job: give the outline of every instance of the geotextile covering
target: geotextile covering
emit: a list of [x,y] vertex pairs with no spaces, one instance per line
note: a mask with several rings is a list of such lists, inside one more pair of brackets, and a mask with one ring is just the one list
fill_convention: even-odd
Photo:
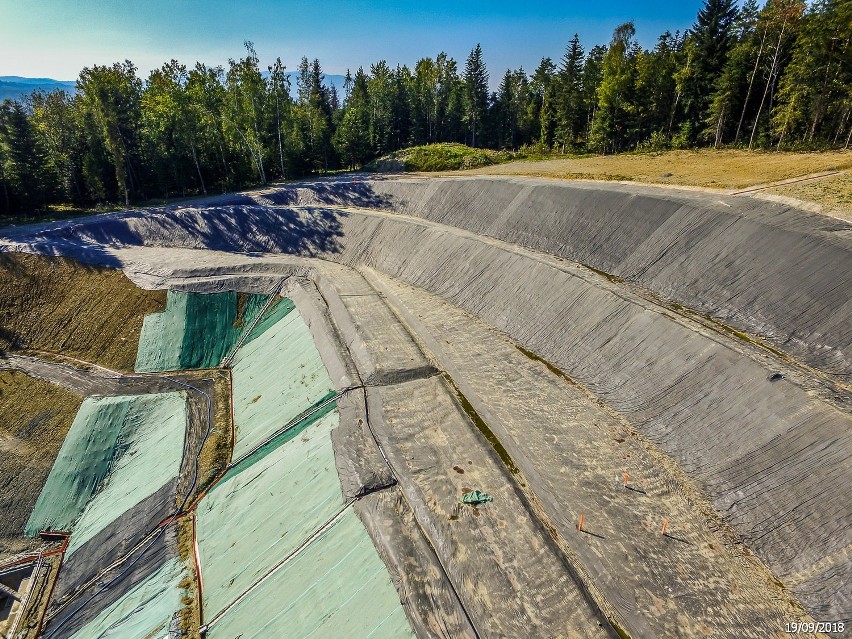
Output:
[[182,454],[186,420],[186,398],[183,391],[139,396],[91,397],[84,401],[73,423],[26,526],[26,535],[35,536],[42,530],[73,530],[69,553],[117,517],[159,489],[178,474]]
[[259,322],[235,356],[232,367],[234,420],[236,435],[233,458],[238,459],[259,445],[267,438],[312,407],[335,395],[334,385],[325,368],[307,325],[289,300],[282,300]]
[[166,638],[171,636],[169,632],[173,617],[182,607],[181,599],[185,592],[179,585],[185,574],[183,565],[178,558],[172,558],[142,582],[138,584],[72,635],[69,639],[91,639],[111,637],[118,637],[130,639]]
[[230,470],[202,501],[197,510],[197,533],[204,587],[205,615],[211,619],[291,552],[344,506],[335,466],[330,433],[338,424],[338,414],[333,408],[327,414],[301,423]]
[[244,639],[278,639],[282,637],[303,637],[337,639],[343,637],[381,639],[402,639],[414,636],[386,569],[358,517],[350,508],[299,554],[275,572],[229,611],[208,633],[209,639],[232,639],[240,635]]
[[208,294],[179,292],[170,290],[167,296],[167,306],[163,312],[151,314],[145,317],[137,354],[136,372],[144,372],[212,368],[216,366],[237,342],[242,334],[251,324],[263,307],[267,297],[262,295],[249,295],[241,300],[235,292]]

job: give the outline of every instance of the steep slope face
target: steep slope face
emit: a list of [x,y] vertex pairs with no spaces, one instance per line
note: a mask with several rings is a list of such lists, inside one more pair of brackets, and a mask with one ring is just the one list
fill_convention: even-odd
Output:
[[165,291],[147,291],[137,288],[121,273],[114,269],[93,267],[71,260],[41,256],[0,253],[0,351],[40,350],[77,358],[120,370],[133,370],[138,340],[144,315],[164,308]]
[[[367,266],[437,295],[484,321],[576,379],[674,458],[700,484],[716,508],[820,619],[848,619],[852,614],[847,585],[852,571],[846,552],[852,542],[850,399],[844,380],[849,380],[852,296],[852,226],[764,202],[618,186],[565,185],[532,180],[435,180],[321,182],[253,195],[228,196],[203,207],[96,219],[29,236],[19,232],[13,239],[35,250],[61,250],[91,257],[100,244],[279,252],[318,257],[356,267]],[[747,334],[740,339],[643,297],[619,278],[627,279],[670,300],[770,342],[776,350],[755,348]],[[785,353],[828,374],[828,379],[789,358]]]
[[64,389],[15,371],[0,370],[0,487],[0,513],[0,562],[9,554],[23,550],[30,545],[22,535],[28,518],[81,401],[80,397]]
[[663,296],[742,330],[764,336],[774,345],[813,366],[848,379],[852,365],[852,332],[850,291],[852,287],[852,224],[765,201],[642,187],[524,179],[452,178],[428,180],[388,180],[367,183],[369,198],[356,188],[308,188],[295,200],[361,205],[366,198],[384,207],[567,258],[639,284]]

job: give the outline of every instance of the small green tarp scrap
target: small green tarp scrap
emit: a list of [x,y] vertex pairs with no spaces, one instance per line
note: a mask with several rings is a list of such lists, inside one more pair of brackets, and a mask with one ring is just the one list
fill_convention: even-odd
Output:
[[473,505],[477,505],[493,501],[493,498],[488,494],[477,489],[464,494],[460,500],[461,503]]

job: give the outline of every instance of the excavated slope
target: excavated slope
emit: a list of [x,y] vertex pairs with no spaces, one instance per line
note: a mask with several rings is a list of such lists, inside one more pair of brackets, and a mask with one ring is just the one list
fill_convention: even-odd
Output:
[[[566,258],[629,281],[741,331],[762,336],[781,351],[841,382],[850,380],[852,225],[775,204],[756,200],[619,185],[563,184],[538,180],[477,178],[320,182],[253,195],[227,196],[204,207],[94,218],[34,234],[16,233],[12,239],[33,250],[70,253],[96,262],[113,258],[104,245],[174,246],[239,251],[271,251],[321,257],[353,266],[368,266],[440,296],[485,321],[580,381],[674,458],[702,486],[719,511],[819,619],[850,619],[852,567],[846,555],[852,540],[849,392],[786,359],[699,327],[631,293],[629,287],[574,264],[510,246],[490,237]],[[398,211],[414,217],[372,212],[364,208]]]

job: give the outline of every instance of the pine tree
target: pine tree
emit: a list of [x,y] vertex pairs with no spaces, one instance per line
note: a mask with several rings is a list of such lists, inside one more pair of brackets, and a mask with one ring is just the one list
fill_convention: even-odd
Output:
[[20,102],[7,100],[0,104],[0,180],[3,189],[2,212],[7,213],[17,210],[31,212],[38,208],[44,209],[48,202],[54,199],[57,187],[56,174],[51,171],[47,161],[46,152],[40,143],[24,107]]
[[352,80],[352,88],[344,106],[344,114],[334,137],[334,145],[341,157],[351,171],[366,162],[371,155],[370,128],[370,99],[368,93],[368,78],[361,67]]
[[735,24],[737,9],[735,0],[705,0],[689,35],[692,45],[692,56],[689,75],[685,79],[683,94],[685,120],[682,126],[683,135],[688,142],[694,143],[703,129],[703,124],[707,119],[714,89],[733,43]]
[[481,44],[477,44],[468,57],[465,67],[464,79],[465,115],[469,126],[471,146],[477,147],[477,136],[484,123],[488,108],[488,75],[482,55]]
[[534,72],[530,82],[530,97],[528,111],[528,118],[535,133],[536,143],[551,149],[554,141],[555,127],[554,83],[555,66],[550,58],[543,58]]
[[585,107],[583,99],[583,66],[584,52],[576,32],[565,51],[557,78],[555,99],[556,115],[556,142],[561,145],[563,152],[566,146],[573,147],[579,143],[585,115]]

